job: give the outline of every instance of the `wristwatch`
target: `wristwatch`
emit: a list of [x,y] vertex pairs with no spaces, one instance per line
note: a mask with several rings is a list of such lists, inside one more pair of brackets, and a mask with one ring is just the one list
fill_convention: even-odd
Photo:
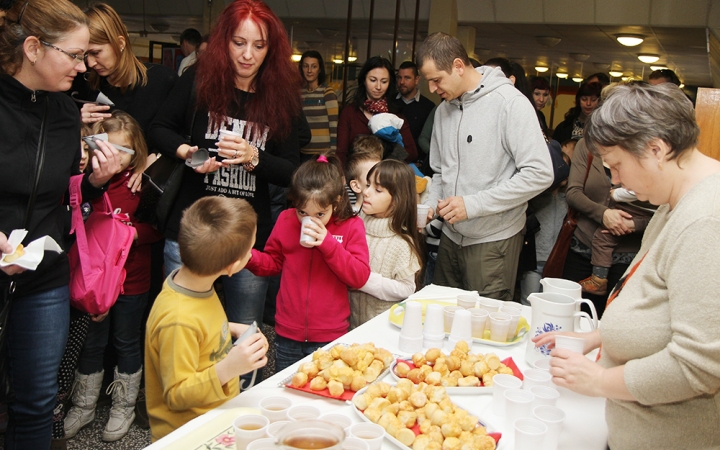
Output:
[[253,154],[250,162],[244,163],[243,164],[244,169],[249,172],[252,172],[259,163],[259,151],[257,147],[255,146],[251,146],[253,150]]

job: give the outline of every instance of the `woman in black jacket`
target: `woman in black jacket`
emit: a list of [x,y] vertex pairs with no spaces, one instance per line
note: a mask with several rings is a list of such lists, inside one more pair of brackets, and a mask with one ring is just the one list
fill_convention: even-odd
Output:
[[[14,251],[7,239],[13,230],[26,229],[28,233],[21,243],[25,245],[47,235],[60,245],[64,244],[66,210],[63,201],[71,175],[79,173],[80,153],[80,121],[74,103],[60,92],[68,90],[75,76],[85,71],[84,55],[88,47],[87,21],[81,10],[67,0],[32,0],[16,2],[10,6],[0,31],[0,141],[0,249],[4,254]],[[6,354],[14,396],[8,405],[9,421],[5,439],[5,449],[37,449],[49,447],[59,365],[65,346],[69,324],[69,264],[65,253],[46,251],[36,270],[26,270],[18,264],[3,265],[0,269],[0,300],[11,302],[7,329]],[[84,178],[82,188],[85,200],[101,195],[103,186],[120,169],[118,151],[101,143],[101,149],[92,156],[92,173]],[[37,194],[30,209],[35,177],[38,173]],[[44,152],[39,142],[41,128],[45,135]]]

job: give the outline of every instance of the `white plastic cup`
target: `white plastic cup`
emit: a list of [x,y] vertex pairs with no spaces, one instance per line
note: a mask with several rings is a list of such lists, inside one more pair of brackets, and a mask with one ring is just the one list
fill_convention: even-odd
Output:
[[494,414],[502,417],[505,415],[506,403],[504,395],[504,392],[509,389],[520,389],[522,386],[522,381],[518,378],[512,375],[504,374],[498,374],[493,377],[493,393],[492,410]]
[[478,308],[471,308],[467,310],[471,313],[472,331],[472,337],[474,338],[483,339],[485,330],[487,325],[487,320],[489,313],[485,310]]
[[443,309],[444,325],[444,329],[445,333],[450,333],[452,326],[455,312],[464,308],[454,305],[449,306],[445,306]]
[[219,140],[223,140],[226,136],[229,137],[238,137],[242,138],[242,134],[229,130],[228,130],[223,129],[219,131]]
[[287,419],[287,411],[292,405],[292,400],[286,397],[276,396],[270,396],[272,397],[267,397],[261,400],[259,404],[262,415],[266,416],[269,419],[271,423],[278,421],[283,421]]
[[405,305],[405,309],[402,327],[400,332],[399,341],[399,348],[402,352],[411,353],[421,352],[423,343],[422,306],[419,302],[413,301],[408,301]]
[[442,348],[445,336],[444,321],[444,314],[442,305],[436,304],[428,304],[426,307],[425,319],[423,329],[423,347],[427,349],[432,348]]
[[417,224],[418,228],[424,228],[427,224],[427,218],[430,208],[429,206],[421,204],[417,204]]
[[546,386],[538,385],[530,388],[529,391],[535,395],[535,399],[533,402],[533,407],[544,405],[551,406],[555,406],[560,394],[558,390],[552,387]]
[[342,445],[342,450],[370,450],[369,444],[365,441],[361,439],[351,436],[346,438]]
[[405,309],[402,327],[400,334],[410,338],[422,338],[423,327],[422,320],[422,303],[415,301],[407,301],[405,304]]
[[309,420],[317,419],[321,416],[321,411],[316,407],[309,405],[297,405],[289,408],[287,412],[287,416],[289,421]]
[[585,339],[575,337],[559,335],[555,337],[555,348],[562,349],[566,349],[579,354],[584,354]]
[[280,421],[272,422],[268,427],[266,432],[269,437],[271,438],[275,438],[277,437],[280,430],[286,425],[290,423],[292,423],[288,420],[282,420]]
[[504,305],[500,308],[500,312],[505,313],[510,315],[511,317],[507,339],[509,341],[513,340],[517,333],[517,329],[520,317],[522,316],[522,310],[513,306]]
[[444,317],[443,306],[439,304],[427,304],[426,309],[425,318],[423,330],[423,334],[427,336],[431,336],[444,335],[445,332],[444,327]]
[[544,405],[540,406],[536,406],[533,410],[533,417],[546,425],[547,429],[542,445],[541,450],[557,450],[559,437],[562,431],[566,415],[564,411],[554,406]]
[[246,450],[277,450],[277,446],[274,438],[263,438],[251,442],[247,445]]
[[478,307],[481,309],[486,309],[489,313],[498,312],[503,303],[502,301],[485,297],[480,296],[478,302]]
[[511,320],[511,316],[509,314],[497,312],[489,313],[490,325],[490,339],[499,342],[506,342],[509,334]]
[[509,389],[504,392],[506,403],[505,423],[506,429],[512,429],[514,422],[519,419],[532,417],[532,406],[534,399],[534,395],[528,391],[520,389]]
[[514,424],[515,436],[515,450],[537,450],[541,448],[548,428],[543,422],[533,418],[518,419]]
[[457,296],[457,305],[462,307],[465,309],[475,308],[477,303],[478,298],[474,295],[461,294]]
[[551,359],[549,358],[542,357],[534,362],[533,365],[534,368],[547,371],[549,372],[550,368],[550,363]]
[[472,317],[471,312],[463,309],[455,312],[450,335],[448,338],[448,350],[451,351],[455,348],[455,344],[461,340],[466,342],[470,347],[473,341],[472,336]]
[[351,436],[362,440],[368,444],[369,450],[380,450],[383,442],[385,431],[382,426],[372,423],[358,423],[350,426],[350,432]]
[[329,413],[322,416],[318,419],[332,423],[341,427],[345,431],[346,435],[349,434],[349,428],[353,423],[351,418],[345,415],[336,413]]
[[240,416],[233,420],[233,425],[235,436],[235,441],[237,450],[245,450],[250,442],[266,437],[267,428],[269,424],[269,419],[262,415],[254,414]]
[[552,375],[547,371],[539,369],[529,369],[523,373],[524,380],[523,381],[523,389],[528,390],[535,386],[545,386],[552,387]]
[[309,216],[304,216],[301,221],[301,225],[300,244],[303,245],[307,243],[312,243],[316,241],[314,237],[310,236],[304,232],[306,225],[307,225],[312,222],[312,218]]

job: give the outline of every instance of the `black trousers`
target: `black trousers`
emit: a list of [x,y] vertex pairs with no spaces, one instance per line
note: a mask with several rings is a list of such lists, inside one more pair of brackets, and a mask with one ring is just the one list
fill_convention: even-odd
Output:
[[[588,277],[592,274],[592,265],[590,260],[571,250],[568,253],[565,263],[562,278],[578,282]],[[629,266],[628,264],[615,264],[610,267],[608,278],[608,294],[620,279]],[[602,316],[606,305],[608,295],[602,296],[588,294],[584,293],[583,297],[592,301],[596,308],[599,320]],[[583,305],[583,310],[589,313],[586,305]]]

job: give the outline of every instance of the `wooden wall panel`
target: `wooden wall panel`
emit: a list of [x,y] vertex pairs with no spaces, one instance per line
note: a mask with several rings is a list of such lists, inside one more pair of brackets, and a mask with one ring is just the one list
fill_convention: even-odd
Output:
[[698,88],[696,104],[696,119],[700,128],[700,137],[699,148],[703,153],[716,159],[720,160],[720,89],[704,88]]

